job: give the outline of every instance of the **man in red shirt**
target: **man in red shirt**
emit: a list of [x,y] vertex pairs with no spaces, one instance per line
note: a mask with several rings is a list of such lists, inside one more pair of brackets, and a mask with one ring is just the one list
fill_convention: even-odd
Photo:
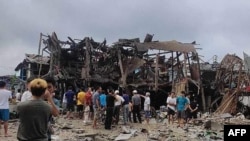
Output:
[[93,112],[92,99],[92,91],[91,87],[89,87],[85,95],[85,105],[84,103],[85,107],[85,111],[84,112],[85,116],[84,123],[89,122],[90,117],[92,119]]

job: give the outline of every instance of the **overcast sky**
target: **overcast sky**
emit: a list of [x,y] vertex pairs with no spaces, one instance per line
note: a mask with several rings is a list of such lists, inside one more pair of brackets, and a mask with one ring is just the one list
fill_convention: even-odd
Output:
[[154,34],[153,40],[165,41],[176,40],[180,42],[187,43],[194,41],[199,44],[201,44],[195,47],[203,49],[198,51],[203,61],[212,61],[212,56],[217,55],[220,61],[227,53],[236,55],[242,58],[243,52],[250,54],[249,40],[250,40],[250,0],[154,0],[0,0],[0,76],[5,75],[14,74],[14,69],[25,57],[25,53],[37,54],[40,32],[47,35],[55,32],[60,40],[66,41],[68,36],[74,39],[82,39],[85,37],[91,37],[98,42],[102,42],[105,37],[109,45],[121,38],[126,38],[128,39],[140,37],[141,43],[147,33]]

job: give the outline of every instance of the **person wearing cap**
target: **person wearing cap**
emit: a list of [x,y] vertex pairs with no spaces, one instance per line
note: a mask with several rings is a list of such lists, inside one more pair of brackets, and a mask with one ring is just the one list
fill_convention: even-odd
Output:
[[119,91],[117,90],[116,89],[115,94],[116,100],[115,101],[114,112],[115,124],[118,124],[119,120],[119,118],[121,106],[124,101],[123,97],[119,95]]
[[[49,128],[48,127],[48,122],[50,118],[51,115],[55,116],[59,115],[59,111],[54,103],[53,98],[51,94],[48,89],[48,83],[43,79],[38,78],[33,80],[30,83],[30,90],[32,94],[32,99],[27,101],[18,103],[17,108],[17,113],[19,114],[19,118],[20,122],[17,133],[17,139],[20,141],[33,141],[38,140],[43,141],[48,140],[47,132]],[[43,99],[47,99],[47,103],[45,100]]]
[[144,103],[144,107],[145,117],[147,124],[149,124],[150,114],[150,93],[148,92],[147,91],[145,96],[141,95],[139,95],[145,99]]
[[141,117],[140,113],[141,105],[141,98],[139,94],[138,95],[137,90],[133,90],[132,103],[133,107],[132,108],[133,118],[133,122],[136,123],[137,123],[137,117],[138,119],[141,124]]

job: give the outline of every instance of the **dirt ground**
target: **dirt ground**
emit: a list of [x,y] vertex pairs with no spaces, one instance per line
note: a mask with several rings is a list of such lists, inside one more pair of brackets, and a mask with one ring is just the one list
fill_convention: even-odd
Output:
[[[87,138],[81,137],[83,138],[76,138],[80,135],[87,134],[91,135],[92,134],[96,135],[95,141],[116,140],[118,136],[122,133],[124,128],[136,132],[127,140],[132,141],[152,141],[157,140],[164,141],[168,141],[181,140],[179,141],[192,140],[192,141],[205,140],[197,137],[200,133],[204,135],[206,131],[203,128],[203,126],[188,125],[188,132],[186,128],[177,128],[177,122],[172,125],[167,125],[166,120],[158,123],[155,119],[150,119],[150,124],[146,124],[145,122],[141,123],[129,123],[127,126],[120,124],[112,126],[112,130],[105,130],[103,124],[99,124],[97,129],[92,128],[91,124],[84,125],[83,120],[75,119],[71,120],[67,120],[61,117],[56,119],[55,129],[55,133],[53,136],[53,140],[58,141],[83,141]],[[13,120],[15,121],[10,121],[9,126],[9,134],[13,137],[3,137],[3,127],[1,128],[1,132],[0,141],[17,141],[16,137],[18,125],[19,124],[17,120]]]

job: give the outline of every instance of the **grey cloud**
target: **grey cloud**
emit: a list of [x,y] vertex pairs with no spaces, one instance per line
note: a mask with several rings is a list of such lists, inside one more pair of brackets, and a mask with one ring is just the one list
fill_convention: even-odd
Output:
[[0,75],[9,73],[9,71],[3,71],[7,68],[13,68],[24,59],[24,52],[37,53],[39,38],[39,33],[50,34],[55,31],[61,40],[67,40],[67,36],[74,38],[81,39],[87,36],[93,37],[94,40],[101,41],[106,38],[109,45],[121,38],[132,38],[139,37],[142,41],[146,33],[155,34],[154,39],[162,41],[175,40],[182,42],[191,42],[195,40],[200,44],[198,47],[203,48],[198,53],[204,56],[203,60],[209,60],[213,55],[217,55],[222,59],[226,53],[234,53],[242,57],[243,51],[250,54],[248,43],[250,33],[249,28],[250,21],[249,17],[250,1],[242,0],[233,1],[223,0],[209,0],[204,1],[196,0],[188,0],[182,1],[170,0],[166,1],[138,0],[128,0],[124,1],[110,0],[77,0],[73,1],[65,0],[2,0],[0,3],[0,54],[1,60],[12,60],[8,62],[2,62],[0,66]]

